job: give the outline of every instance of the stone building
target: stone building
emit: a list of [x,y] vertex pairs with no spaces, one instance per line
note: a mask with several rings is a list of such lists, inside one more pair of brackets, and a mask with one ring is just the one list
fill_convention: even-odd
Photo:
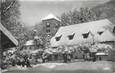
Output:
[[54,15],[53,14],[49,14],[49,15],[42,19],[42,21],[44,28],[43,30],[45,38],[46,44],[47,45],[49,45],[50,40],[52,37],[53,36],[54,36],[60,26],[60,24],[61,24],[59,19]]

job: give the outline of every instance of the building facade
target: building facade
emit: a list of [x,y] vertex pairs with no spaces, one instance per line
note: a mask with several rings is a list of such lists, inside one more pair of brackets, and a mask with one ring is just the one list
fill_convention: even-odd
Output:
[[45,38],[46,44],[46,46],[50,45],[50,39],[53,38],[51,37],[55,35],[57,31],[60,26],[60,24],[61,24],[59,19],[55,16],[53,14],[49,14],[48,16],[42,19],[42,21],[44,28],[43,30]]

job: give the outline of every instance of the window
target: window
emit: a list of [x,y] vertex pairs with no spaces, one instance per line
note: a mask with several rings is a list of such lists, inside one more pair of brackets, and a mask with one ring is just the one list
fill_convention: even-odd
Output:
[[48,23],[47,22],[46,27],[50,27],[50,24]]
[[46,29],[46,32],[49,33],[50,31],[50,29]]
[[57,42],[58,41],[61,39],[62,36],[62,35],[55,38]]
[[48,39],[47,42],[50,42]]
[[75,34],[76,33],[73,34],[68,36],[69,40],[72,40]]
[[102,30],[101,32],[97,32],[100,36],[103,32]]
[[50,34],[46,35],[49,37],[50,37]]
[[83,38],[86,38],[84,39],[88,38],[89,34],[89,32],[87,33],[82,34]]
[[56,24],[55,28],[57,29],[58,27]]
[[57,24],[56,23],[55,28],[58,28],[60,26]]

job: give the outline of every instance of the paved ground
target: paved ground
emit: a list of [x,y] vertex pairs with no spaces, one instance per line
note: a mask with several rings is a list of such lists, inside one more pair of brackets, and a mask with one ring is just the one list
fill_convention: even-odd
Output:
[[[113,73],[113,67],[112,66],[114,63],[104,61],[98,62],[100,61],[96,62],[81,62],[67,63],[68,64],[62,63],[46,63],[38,65],[37,64],[34,68],[26,69],[20,69],[20,70],[15,68],[15,69],[7,71],[8,72],[3,72],[6,73]],[[115,70],[115,68],[114,67],[114,70]],[[113,66],[115,67],[115,66],[115,65]]]

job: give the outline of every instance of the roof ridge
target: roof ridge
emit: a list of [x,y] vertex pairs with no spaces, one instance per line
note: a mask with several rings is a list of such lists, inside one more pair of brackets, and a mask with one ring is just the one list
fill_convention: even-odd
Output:
[[53,19],[53,18],[59,21],[61,20],[54,15],[55,14],[50,13],[45,17],[40,20],[44,20]]

